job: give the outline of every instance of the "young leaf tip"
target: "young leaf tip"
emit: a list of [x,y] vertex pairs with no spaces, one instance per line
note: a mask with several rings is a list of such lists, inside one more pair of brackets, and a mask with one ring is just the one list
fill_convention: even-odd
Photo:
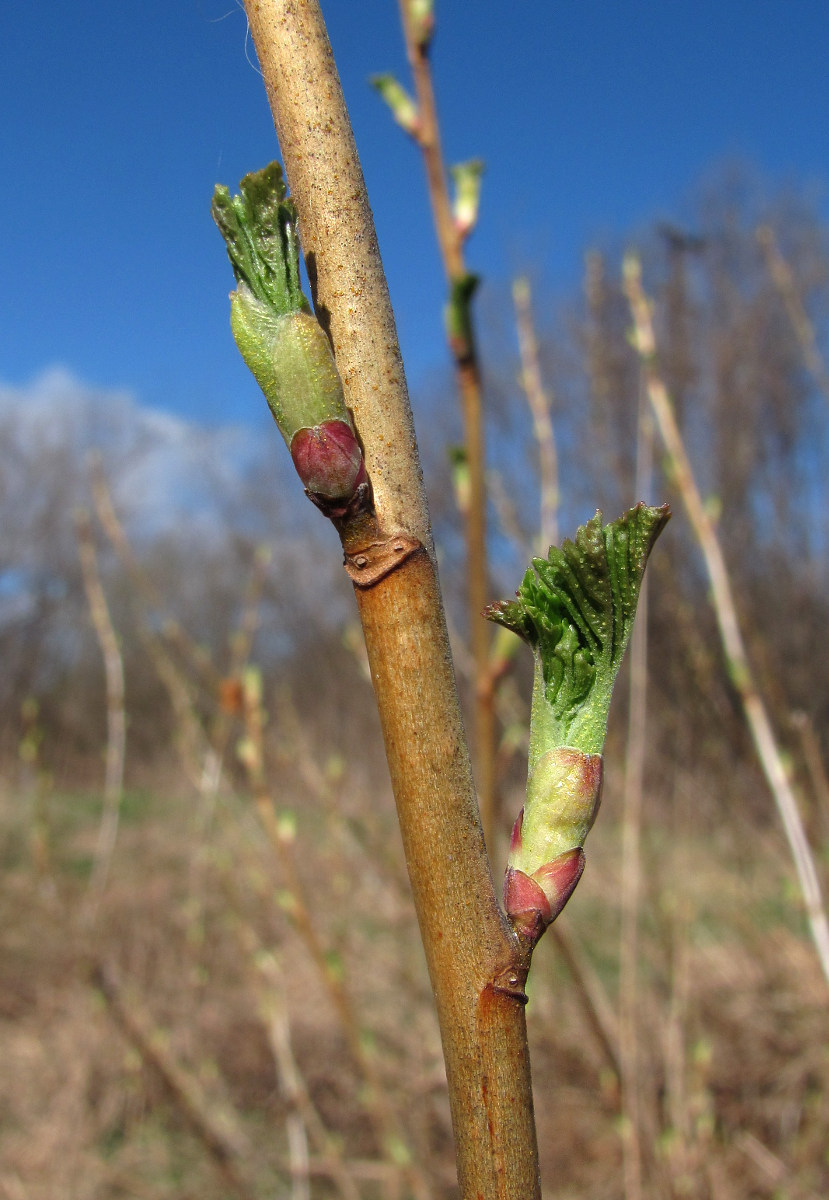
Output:
[[273,162],[260,171],[247,174],[240,182],[238,195],[232,196],[226,186],[216,185],[210,211],[224,239],[237,283],[276,314],[310,311],[310,306],[301,289],[299,271],[299,246],[296,209],[288,197],[280,163]]
[[477,222],[480,200],[482,176],[485,168],[483,160],[475,159],[449,167],[455,186],[455,198],[453,206],[453,215],[458,232],[462,238],[467,237]]
[[409,134],[414,137],[418,135],[420,128],[420,116],[416,102],[399,82],[393,74],[389,73],[374,74],[370,79],[370,83],[390,109],[393,119]]
[[577,531],[575,538],[549,550],[547,558],[534,558],[513,600],[490,605],[484,616],[512,630],[530,645],[537,659],[537,690],[533,708],[534,734],[538,748],[531,759],[552,745],[576,747],[586,753],[601,753],[612,687],[630,636],[643,575],[651,549],[671,515],[668,506],[651,507],[641,503],[605,526],[600,512]]

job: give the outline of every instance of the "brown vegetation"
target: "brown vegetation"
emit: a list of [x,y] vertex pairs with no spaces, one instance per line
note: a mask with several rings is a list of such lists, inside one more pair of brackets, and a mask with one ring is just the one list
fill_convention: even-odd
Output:
[[[275,486],[263,474],[245,497],[231,497],[209,543],[177,530],[146,534],[136,508],[120,541],[101,486],[92,494],[84,455],[40,446],[23,456],[7,416],[0,456],[4,495],[37,491],[38,504],[9,503],[2,538],[4,571],[15,571],[27,604],[1,626],[2,777],[0,783],[0,1197],[392,1197],[457,1195],[448,1102],[432,999],[414,920],[370,687],[351,633],[349,586],[331,573],[324,606],[309,585]],[[617,1023],[625,705],[621,688],[612,720],[604,810],[589,843],[587,873],[561,921],[574,966],[556,945],[541,943],[529,981],[528,1016],[544,1195],[621,1198],[624,1120],[637,1113],[643,1197],[808,1200],[829,1192],[826,987],[806,929],[792,867],[723,662],[694,539],[678,514],[653,561],[649,619],[649,679],[634,1003],[637,1105],[621,1112]],[[828,294],[825,232],[790,200],[762,210],[721,191],[702,205],[693,237],[657,230],[645,262],[666,379],[732,575],[749,655],[777,730],[826,887],[828,814],[825,810],[827,563],[826,404],[754,228],[772,227],[802,310],[820,325]],[[540,363],[554,401],[564,531],[602,505],[610,515],[632,502],[640,379],[617,267],[611,256],[591,259],[586,299],[560,327],[540,329]],[[99,573],[124,666],[128,748],[118,838],[93,921],[84,923],[101,822],[107,711],[103,668],[85,598],[70,517],[79,502],[93,511]],[[519,393],[505,384],[489,418],[499,428],[491,458],[532,539],[537,502],[532,420]],[[505,828],[520,805],[526,662],[498,690]],[[492,568],[514,587],[519,558],[502,528],[492,540]],[[433,488],[439,542],[457,545],[450,491]],[[303,527],[304,553],[323,563],[337,553],[311,520]],[[113,484],[127,436],[103,452],[103,478]],[[674,499],[671,479],[661,478],[647,500]],[[265,679],[260,705],[250,661]],[[463,605],[449,595],[463,631]]]

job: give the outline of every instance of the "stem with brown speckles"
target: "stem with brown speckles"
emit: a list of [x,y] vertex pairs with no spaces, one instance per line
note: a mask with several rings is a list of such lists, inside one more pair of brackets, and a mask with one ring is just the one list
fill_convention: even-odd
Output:
[[360,434],[374,494],[378,527],[387,538],[400,532],[423,546],[370,586],[356,589],[416,907],[437,1005],[447,1069],[461,1193],[465,1200],[531,1200],[541,1195],[522,990],[529,958],[500,912],[488,866],[452,668],[419,461],[396,333],[363,178],[326,31],[317,0],[247,0],[246,7],[274,118],[312,280],[316,311],[329,329],[346,396]]

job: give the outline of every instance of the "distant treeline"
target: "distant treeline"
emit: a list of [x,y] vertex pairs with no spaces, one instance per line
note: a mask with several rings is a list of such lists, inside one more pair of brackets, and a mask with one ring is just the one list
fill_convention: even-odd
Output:
[[[52,375],[25,395],[7,388],[0,398],[0,709],[4,774],[36,762],[66,783],[99,772],[106,722],[102,661],[91,624],[78,561],[74,514],[79,506],[91,512],[101,577],[125,662],[129,769],[147,770],[175,756],[182,723],[163,670],[165,654],[187,682],[187,705],[205,728],[231,703],[234,635],[255,608],[252,659],[263,668],[269,697],[288,689],[298,710],[312,717],[331,750],[362,744],[382,772],[375,717],[357,641],[349,635],[354,613],[335,538],[300,494],[278,437],[200,430]],[[827,550],[829,546],[829,398],[822,389],[819,355],[829,306],[828,231],[808,208],[789,196],[760,203],[742,183],[722,184],[707,193],[687,229],[659,223],[641,241],[649,293],[655,297],[660,360],[696,470],[717,516],[753,661],[797,775],[809,789],[800,743],[805,727],[819,736],[829,721],[829,680],[823,648],[829,617]],[[650,792],[670,803],[679,786],[697,794],[702,820],[736,798],[754,818],[770,812],[723,663],[698,553],[656,448],[648,495],[635,494],[641,412],[639,364],[628,342],[629,314],[620,286],[618,253],[587,257],[585,287],[561,313],[536,312],[559,452],[565,534],[600,506],[609,518],[636,500],[673,500],[676,514],[653,560],[650,575]],[[492,473],[493,600],[518,584],[524,543],[536,545],[537,453],[525,401],[515,381],[517,356],[506,300],[487,346],[489,451]],[[430,479],[432,512],[451,615],[463,640],[458,513],[447,452],[454,434],[440,383],[414,403]],[[814,342],[812,356],[758,234],[763,225],[771,228]],[[124,534],[120,550],[101,509],[108,496]],[[504,782],[521,777],[521,761],[504,756]],[[621,688],[610,731],[622,730],[625,702]]]

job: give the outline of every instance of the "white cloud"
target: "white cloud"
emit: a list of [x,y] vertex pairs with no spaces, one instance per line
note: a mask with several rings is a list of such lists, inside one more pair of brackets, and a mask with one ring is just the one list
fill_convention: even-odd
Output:
[[88,455],[98,450],[117,512],[137,552],[165,537],[181,549],[182,587],[199,589],[199,578],[186,579],[196,562],[218,564],[238,561],[232,546],[240,536],[254,543],[269,542],[275,555],[272,569],[310,618],[336,621],[341,615],[335,600],[347,594],[333,532],[307,502],[276,430],[239,426],[206,427],[173,414],[141,406],[128,391],[93,387],[60,366],[47,369],[24,385],[0,384],[0,627],[24,617],[29,601],[65,578],[77,562],[72,517],[76,507],[92,509]]
[[10,475],[28,474],[27,486],[37,488],[38,464],[44,473],[57,468],[56,457],[61,458],[64,471],[77,477],[71,490],[73,503],[83,503],[86,455],[99,450],[118,510],[138,537],[180,527],[183,518],[196,523],[202,536],[209,536],[229,495],[240,486],[251,463],[263,453],[261,432],[239,426],[207,428],[170,413],[142,407],[128,391],[96,388],[82,381],[62,366],[51,366],[22,386],[0,382],[0,460]]

